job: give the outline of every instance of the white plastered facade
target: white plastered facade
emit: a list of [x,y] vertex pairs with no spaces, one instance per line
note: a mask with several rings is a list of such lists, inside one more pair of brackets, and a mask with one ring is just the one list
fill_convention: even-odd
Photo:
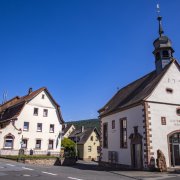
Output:
[[[14,121],[14,124],[12,121],[8,123],[5,127],[0,129],[0,153],[3,154],[17,154],[19,150],[21,147],[21,143],[22,139],[27,139],[27,148],[25,148],[25,149],[28,154],[31,149],[38,154],[45,154],[49,152],[56,154],[60,153],[61,143],[61,137],[62,127],[60,118],[58,115],[58,111],[57,106],[56,106],[51,98],[45,90],[44,90],[31,100],[25,104],[22,110],[17,118],[18,119]],[[8,150],[8,149],[4,147],[4,138],[10,134],[14,137],[13,148]],[[36,140],[41,140],[41,147],[40,149],[36,149],[35,144],[36,146]],[[24,122],[29,122],[29,127],[28,131],[24,131]],[[37,131],[37,123],[42,123],[42,132]],[[44,108],[48,110],[48,114],[47,117],[43,117],[43,112]],[[49,149],[49,140],[53,140],[53,149]],[[50,124],[54,124],[54,132],[50,132]],[[38,108],[38,115],[34,115],[34,108]],[[44,95],[44,98],[42,98],[42,95]]]

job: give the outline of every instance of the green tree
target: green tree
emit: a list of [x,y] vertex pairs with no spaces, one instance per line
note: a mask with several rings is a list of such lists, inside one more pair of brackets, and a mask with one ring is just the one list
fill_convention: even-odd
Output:
[[76,152],[75,148],[76,146],[75,142],[68,138],[64,138],[61,143],[62,147],[64,147],[65,153],[66,158],[67,156],[71,157],[75,157],[76,154],[75,150]]

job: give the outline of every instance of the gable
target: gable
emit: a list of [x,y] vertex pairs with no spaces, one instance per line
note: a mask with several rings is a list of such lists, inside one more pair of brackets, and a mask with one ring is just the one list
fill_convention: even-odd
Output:
[[28,104],[36,106],[39,106],[49,108],[56,108],[56,106],[52,99],[51,98],[45,90],[44,90],[41,92],[31,100],[30,100]]
[[[171,65],[153,91],[148,98],[146,98],[147,101],[151,101],[167,103],[176,104],[180,104],[180,70],[177,63],[172,63]],[[174,92],[170,93],[170,91],[171,90]]]

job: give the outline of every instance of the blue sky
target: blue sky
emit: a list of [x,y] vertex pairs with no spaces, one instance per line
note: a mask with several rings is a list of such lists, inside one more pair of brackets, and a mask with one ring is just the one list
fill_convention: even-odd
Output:
[[47,87],[61,107],[62,113],[65,121],[93,118],[98,116],[97,111],[100,108],[110,99],[117,90],[134,80],[153,70],[154,70],[154,58],[152,54],[153,48],[152,42],[158,37],[158,24],[156,18],[156,3],[160,2],[161,12],[163,19],[163,26],[165,33],[172,40],[176,59],[180,57],[180,20],[180,0],[135,0],[112,0],[44,0],[0,0],[0,57],[1,67],[0,90],[1,98],[4,91],[7,90],[9,99],[16,95],[25,95],[30,86],[35,90],[43,86]]

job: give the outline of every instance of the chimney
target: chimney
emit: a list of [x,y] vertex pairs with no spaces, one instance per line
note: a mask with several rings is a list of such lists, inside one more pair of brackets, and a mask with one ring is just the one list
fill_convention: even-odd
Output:
[[33,90],[31,89],[33,88],[29,88],[28,93],[28,95],[32,93]]
[[81,132],[84,132],[84,126],[81,126]]

